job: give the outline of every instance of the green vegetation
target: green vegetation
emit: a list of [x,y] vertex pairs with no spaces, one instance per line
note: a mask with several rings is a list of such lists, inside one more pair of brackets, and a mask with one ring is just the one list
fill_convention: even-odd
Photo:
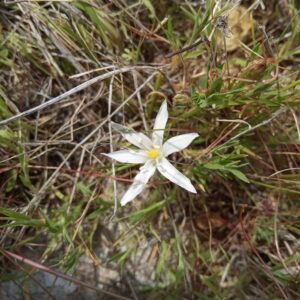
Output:
[[[197,1],[138,0],[134,1],[0,1],[0,253],[0,282],[16,281],[22,291],[26,291],[26,283],[36,271],[41,270],[62,277],[88,289],[111,294],[106,297],[130,299],[298,299],[300,292],[299,268],[300,206],[300,108],[299,49],[300,41],[300,8],[296,1],[219,1],[215,0]],[[200,135],[186,150],[171,155],[170,159],[192,182],[198,193],[194,195],[171,183],[156,172],[143,192],[132,202],[121,208],[119,201],[140,168],[136,165],[114,163],[102,154],[130,146],[111,126],[110,120],[149,135],[158,110],[164,99],[168,100],[170,118],[167,126],[165,139],[183,133],[196,132]],[[89,277],[89,268],[114,270],[117,275],[109,281],[102,278],[94,282]],[[91,262],[84,271],[80,267],[83,256]],[[56,99],[44,108],[40,106],[51,99]]]

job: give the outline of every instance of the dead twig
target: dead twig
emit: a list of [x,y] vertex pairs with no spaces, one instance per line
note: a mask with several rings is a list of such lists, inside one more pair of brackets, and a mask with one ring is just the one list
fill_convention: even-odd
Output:
[[55,104],[76,93],[77,93],[98,82],[119,74],[124,73],[135,70],[143,70],[147,69],[156,70],[160,69],[159,67],[143,66],[131,66],[113,70],[105,74],[102,74],[83,83],[58,96],[53,98],[46,102],[13,116],[1,121],[0,122],[0,126],[5,125],[11,122],[32,114],[36,112],[40,111],[51,106]]

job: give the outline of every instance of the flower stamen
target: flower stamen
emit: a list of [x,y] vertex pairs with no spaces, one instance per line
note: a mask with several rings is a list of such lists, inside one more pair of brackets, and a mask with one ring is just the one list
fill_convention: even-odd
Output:
[[159,155],[159,152],[155,149],[150,149],[148,152],[148,156],[152,159],[156,159]]

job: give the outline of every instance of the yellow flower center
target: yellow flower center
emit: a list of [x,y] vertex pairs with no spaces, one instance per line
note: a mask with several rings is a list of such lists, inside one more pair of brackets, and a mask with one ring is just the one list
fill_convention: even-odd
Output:
[[159,153],[156,149],[152,149],[148,151],[148,156],[152,159],[156,159],[159,155]]

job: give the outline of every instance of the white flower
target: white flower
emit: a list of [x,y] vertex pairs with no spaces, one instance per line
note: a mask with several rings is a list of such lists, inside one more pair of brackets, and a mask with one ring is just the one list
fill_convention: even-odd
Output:
[[185,149],[199,135],[196,133],[190,133],[172,137],[163,144],[163,136],[168,117],[167,102],[164,101],[159,111],[154,124],[154,128],[151,139],[142,133],[135,132],[131,129],[115,123],[111,123],[113,128],[122,134],[122,136],[132,144],[140,149],[134,150],[121,150],[107,154],[103,154],[122,163],[132,163],[145,164],[140,168],[140,172],[136,176],[133,183],[121,199],[121,205],[123,206],[134,199],[137,195],[141,193],[149,180],[155,172],[156,168],[164,176],[172,182],[193,193],[197,193],[194,187],[189,179],[175,168],[175,167],[165,158],[171,154]]

